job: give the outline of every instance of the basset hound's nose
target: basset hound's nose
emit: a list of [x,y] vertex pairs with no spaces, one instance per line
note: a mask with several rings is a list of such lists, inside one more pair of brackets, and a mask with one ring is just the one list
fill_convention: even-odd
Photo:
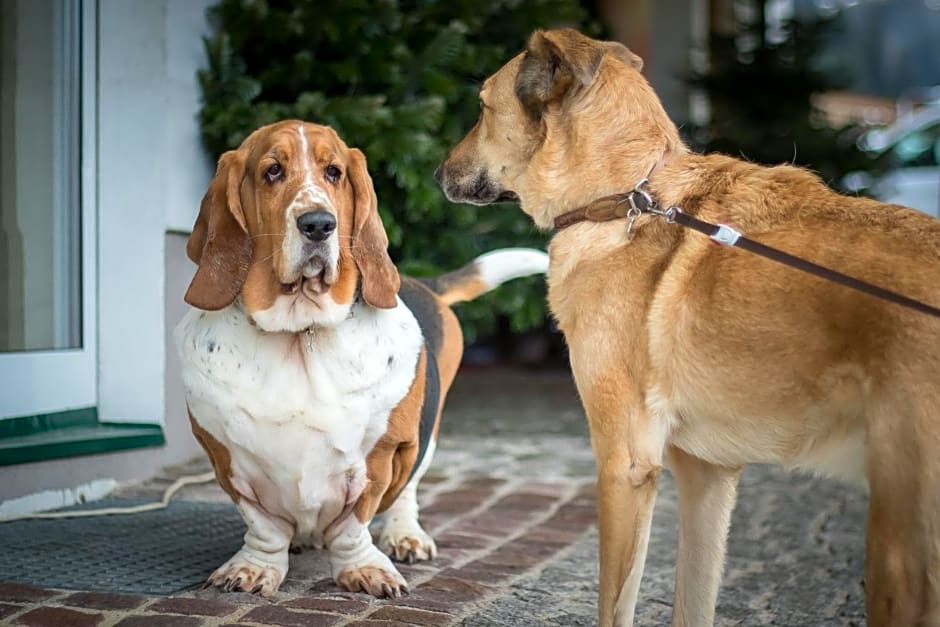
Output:
[[318,211],[308,212],[303,214],[297,218],[297,227],[303,235],[312,241],[318,242],[326,240],[336,227],[336,220],[335,216],[327,211],[319,210]]
[[433,176],[438,183],[440,184],[442,179],[442,168],[443,164],[440,164],[435,170],[433,174]]

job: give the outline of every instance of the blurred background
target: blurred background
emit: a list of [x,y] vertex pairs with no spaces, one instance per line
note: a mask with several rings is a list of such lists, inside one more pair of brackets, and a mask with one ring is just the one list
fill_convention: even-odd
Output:
[[[645,59],[644,71],[690,146],[770,164],[791,162],[813,169],[834,189],[886,199],[937,215],[940,191],[940,0],[343,0],[0,0],[0,495],[1,500],[53,489],[56,504],[106,491],[114,481],[140,477],[194,453],[170,333],[183,311],[182,295],[194,270],[183,250],[216,158],[260,125],[291,116],[331,125],[368,156],[394,259],[409,273],[426,276],[458,267],[483,252],[502,246],[546,246],[547,240],[514,205],[476,207],[446,203],[431,174],[448,149],[472,126],[478,113],[477,92],[481,81],[522,48],[532,29],[571,25],[592,36],[620,40]],[[494,294],[458,308],[468,341],[465,366],[515,365],[530,368],[567,368],[564,342],[546,317],[543,280],[534,278],[503,286]]]

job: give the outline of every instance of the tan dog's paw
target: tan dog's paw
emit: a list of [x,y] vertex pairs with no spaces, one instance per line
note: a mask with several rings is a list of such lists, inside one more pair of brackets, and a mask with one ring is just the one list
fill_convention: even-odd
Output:
[[261,566],[234,559],[228,562],[215,571],[208,579],[207,584],[217,587],[226,592],[240,591],[259,594],[264,597],[268,597],[276,593],[286,574],[275,566]]
[[407,583],[401,575],[394,569],[390,571],[378,566],[362,566],[349,568],[342,571],[337,578],[337,583],[342,587],[353,592],[363,591],[379,598],[396,598],[408,593]]
[[383,552],[398,561],[410,563],[421,561],[431,560],[437,556],[437,548],[433,539],[419,526],[416,524],[405,527],[397,527],[387,528],[382,531],[379,542],[379,546]]

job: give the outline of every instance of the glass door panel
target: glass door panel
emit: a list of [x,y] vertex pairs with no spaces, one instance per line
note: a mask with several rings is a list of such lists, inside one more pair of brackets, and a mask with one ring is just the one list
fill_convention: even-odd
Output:
[[39,414],[95,404],[94,321],[94,150],[82,144],[82,137],[93,137],[94,82],[93,39],[94,3],[71,0],[0,0],[0,201],[0,418]]

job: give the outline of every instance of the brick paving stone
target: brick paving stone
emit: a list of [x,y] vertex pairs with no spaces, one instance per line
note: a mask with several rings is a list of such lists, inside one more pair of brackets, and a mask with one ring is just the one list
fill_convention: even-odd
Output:
[[403,623],[385,620],[370,620],[361,620],[346,624],[346,627],[401,627]]
[[501,486],[506,483],[505,479],[490,477],[479,477],[477,478],[469,479],[463,482],[462,485],[473,488],[487,488],[491,490]]
[[463,603],[478,600],[486,596],[489,591],[489,587],[477,582],[471,582],[451,577],[442,576],[439,574],[417,588],[414,594],[418,599],[456,603]]
[[97,613],[91,614],[60,607],[41,607],[30,611],[17,618],[15,624],[31,627],[93,627],[101,623],[104,615]]
[[16,602],[31,602],[40,601],[59,594],[58,592],[26,584],[12,583],[0,583],[0,600]]
[[578,531],[583,530],[596,522],[596,513],[594,508],[578,507],[562,508],[542,523],[547,528],[566,531]]
[[539,494],[528,492],[516,492],[507,495],[501,498],[489,508],[490,511],[497,510],[534,512],[548,508],[559,500],[557,496]]
[[134,615],[125,618],[116,623],[114,627],[201,627],[203,624],[203,618],[172,615]]
[[244,621],[272,625],[277,625],[281,627],[326,627],[335,624],[343,620],[340,616],[322,613],[292,611],[283,607],[282,606],[263,606],[255,608],[240,618]]
[[103,610],[128,610],[137,608],[150,599],[144,596],[113,593],[93,592],[78,592],[58,601],[63,605],[80,608]]
[[525,491],[536,494],[560,496],[565,492],[570,484],[558,482],[531,482],[525,484]]
[[228,602],[214,599],[191,598],[181,597],[172,597],[159,600],[147,608],[150,611],[174,614],[209,616],[225,616],[237,610],[239,606]]
[[522,513],[514,515],[487,510],[473,517],[459,522],[452,530],[458,533],[472,533],[499,538],[503,538],[517,533],[527,528],[532,521],[534,514],[530,515]]
[[546,559],[544,556],[525,554],[515,550],[507,550],[505,553],[501,552],[496,552],[486,555],[471,563],[479,567],[486,568],[492,568],[506,572],[523,572],[533,568]]
[[593,503],[596,499],[597,493],[597,488],[596,483],[590,482],[582,486],[578,491],[576,498],[589,498]]
[[430,533],[444,525],[454,520],[458,515],[452,512],[446,512],[442,511],[434,512],[426,512],[422,510],[420,513],[420,523],[423,528]]
[[479,575],[475,580],[484,584],[492,582],[484,576],[484,573],[489,572],[493,575],[493,582],[497,581],[502,582],[509,578],[523,574],[532,568],[534,564],[522,564],[507,562],[499,562],[495,563],[490,561],[486,558],[464,565],[464,567],[470,569],[471,577],[474,571],[472,569],[480,570]]
[[447,550],[460,548],[474,550],[484,548],[492,543],[490,539],[486,537],[474,534],[455,533],[449,531],[435,536],[435,541],[440,552]]
[[517,563],[529,565],[534,565],[556,554],[559,550],[558,545],[548,545],[533,541],[524,536],[506,544],[486,558],[497,563]]
[[421,485],[426,486],[446,482],[448,478],[444,476],[440,475],[435,475],[429,474],[424,476],[421,480]]
[[306,597],[286,601],[279,604],[280,606],[297,609],[312,610],[345,614],[356,614],[366,610],[370,606],[369,602],[351,599],[339,598],[312,598]]
[[23,606],[16,605],[4,604],[0,603],[0,619],[4,618],[13,614],[23,609]]
[[385,606],[367,616],[367,620],[379,620],[390,621],[396,624],[404,624],[434,627],[442,627],[448,625],[452,622],[453,618],[451,614],[439,612],[435,612],[414,608],[391,606]]
[[541,544],[548,546],[561,547],[567,546],[577,541],[590,526],[586,527],[581,532],[570,530],[565,530],[553,529],[544,525],[539,525],[526,532],[525,537],[528,541]]
[[395,601],[397,606],[417,608],[440,613],[458,613],[463,604],[454,602],[425,599],[412,595]]
[[[438,544],[438,555],[431,561],[420,562],[416,563],[415,568],[425,572],[434,572],[453,565],[455,563],[469,558],[479,551],[467,550],[450,547],[442,547]],[[395,564],[399,567],[408,565],[400,563]]]
[[441,571],[439,575],[490,585],[501,585],[518,574],[511,569],[505,569],[497,567],[480,565],[474,561],[459,568],[449,568]]
[[457,515],[462,515],[476,508],[492,495],[491,491],[475,489],[471,490],[463,489],[441,494],[429,505],[422,507],[422,516],[433,517],[440,514]]

